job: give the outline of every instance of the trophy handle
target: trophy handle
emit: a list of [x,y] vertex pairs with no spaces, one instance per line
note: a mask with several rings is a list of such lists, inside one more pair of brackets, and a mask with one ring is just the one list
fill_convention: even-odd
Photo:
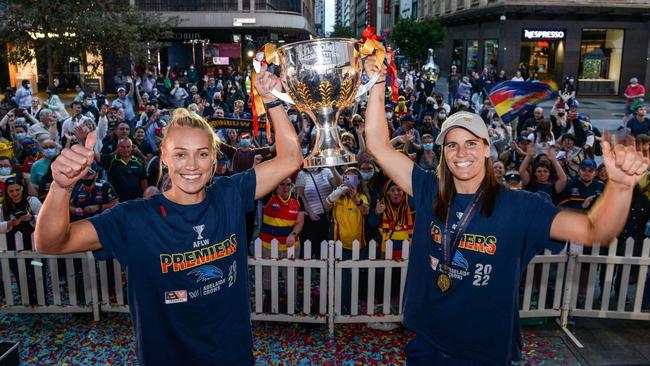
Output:
[[272,88],[271,93],[279,99],[289,104],[294,105],[296,104],[289,95],[283,92],[278,91]]
[[369,91],[374,85],[377,81],[379,77],[379,73],[378,72],[365,84],[360,86],[355,98],[356,99],[360,97]]

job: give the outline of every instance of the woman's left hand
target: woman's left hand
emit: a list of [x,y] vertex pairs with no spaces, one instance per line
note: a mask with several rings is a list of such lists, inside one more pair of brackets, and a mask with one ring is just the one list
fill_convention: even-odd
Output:
[[20,220],[24,222],[27,222],[32,220],[33,219],[33,215],[32,215],[28,213],[26,214],[22,216],[21,216]]
[[634,187],[648,171],[650,164],[650,159],[643,156],[642,152],[637,151],[634,145],[625,146],[618,143],[613,150],[608,141],[603,141],[602,146],[604,162],[608,175],[608,184],[613,183],[619,184],[630,189]]

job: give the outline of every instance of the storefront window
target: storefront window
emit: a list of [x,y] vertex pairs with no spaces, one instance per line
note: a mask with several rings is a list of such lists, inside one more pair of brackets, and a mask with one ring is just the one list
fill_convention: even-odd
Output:
[[478,44],[478,40],[467,40],[467,66],[466,73],[468,73],[472,70],[478,70],[478,51],[479,49]]
[[498,40],[484,40],[484,55],[483,66],[489,70],[493,72],[497,72],[498,46]]
[[619,88],[622,60],[624,34],[624,30],[610,29],[583,29],[580,53],[579,78],[579,90],[584,93],[601,94],[616,94]]
[[464,41],[460,40],[454,40],[453,43],[452,62],[452,66],[456,66],[459,73],[464,73],[463,63],[464,57]]

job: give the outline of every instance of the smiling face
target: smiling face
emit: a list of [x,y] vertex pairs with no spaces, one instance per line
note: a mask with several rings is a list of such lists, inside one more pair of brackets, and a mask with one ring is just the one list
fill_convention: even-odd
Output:
[[20,185],[16,183],[12,184],[9,184],[6,188],[8,197],[12,200],[13,203],[19,203],[22,199],[22,193],[23,187]]
[[172,183],[171,194],[178,198],[182,199],[199,194],[212,177],[212,171],[216,156],[215,152],[211,147],[210,140],[206,132],[199,128],[185,127],[175,127],[167,132],[162,149],[162,160],[168,167],[168,172]]
[[473,193],[480,184],[485,175],[485,159],[490,157],[489,146],[479,138],[463,128],[454,128],[447,133],[445,138],[444,149],[445,161],[448,168],[452,174],[458,191],[464,193],[463,187],[468,188]]
[[505,168],[504,164],[500,161],[498,161],[493,164],[493,166],[496,178],[497,177],[503,177],[505,174]]

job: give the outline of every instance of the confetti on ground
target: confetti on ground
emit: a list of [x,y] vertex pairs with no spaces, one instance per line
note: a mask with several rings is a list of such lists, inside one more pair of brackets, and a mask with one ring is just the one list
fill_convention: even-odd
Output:
[[[90,314],[0,314],[0,340],[20,342],[21,365],[29,366],[50,364],[61,365],[136,365],[135,342],[129,314],[121,313],[103,313],[101,320],[95,323]],[[279,323],[254,322],[254,353],[258,365],[297,365],[301,366],[322,365],[340,365],[344,366],[361,365],[401,365],[405,363],[404,347],[413,334],[403,328],[385,332],[371,329],[362,324],[336,325],[335,337],[329,338],[326,325],[314,325]],[[566,359],[567,347],[561,337],[541,335],[534,332],[525,332],[522,365],[570,365]]]

